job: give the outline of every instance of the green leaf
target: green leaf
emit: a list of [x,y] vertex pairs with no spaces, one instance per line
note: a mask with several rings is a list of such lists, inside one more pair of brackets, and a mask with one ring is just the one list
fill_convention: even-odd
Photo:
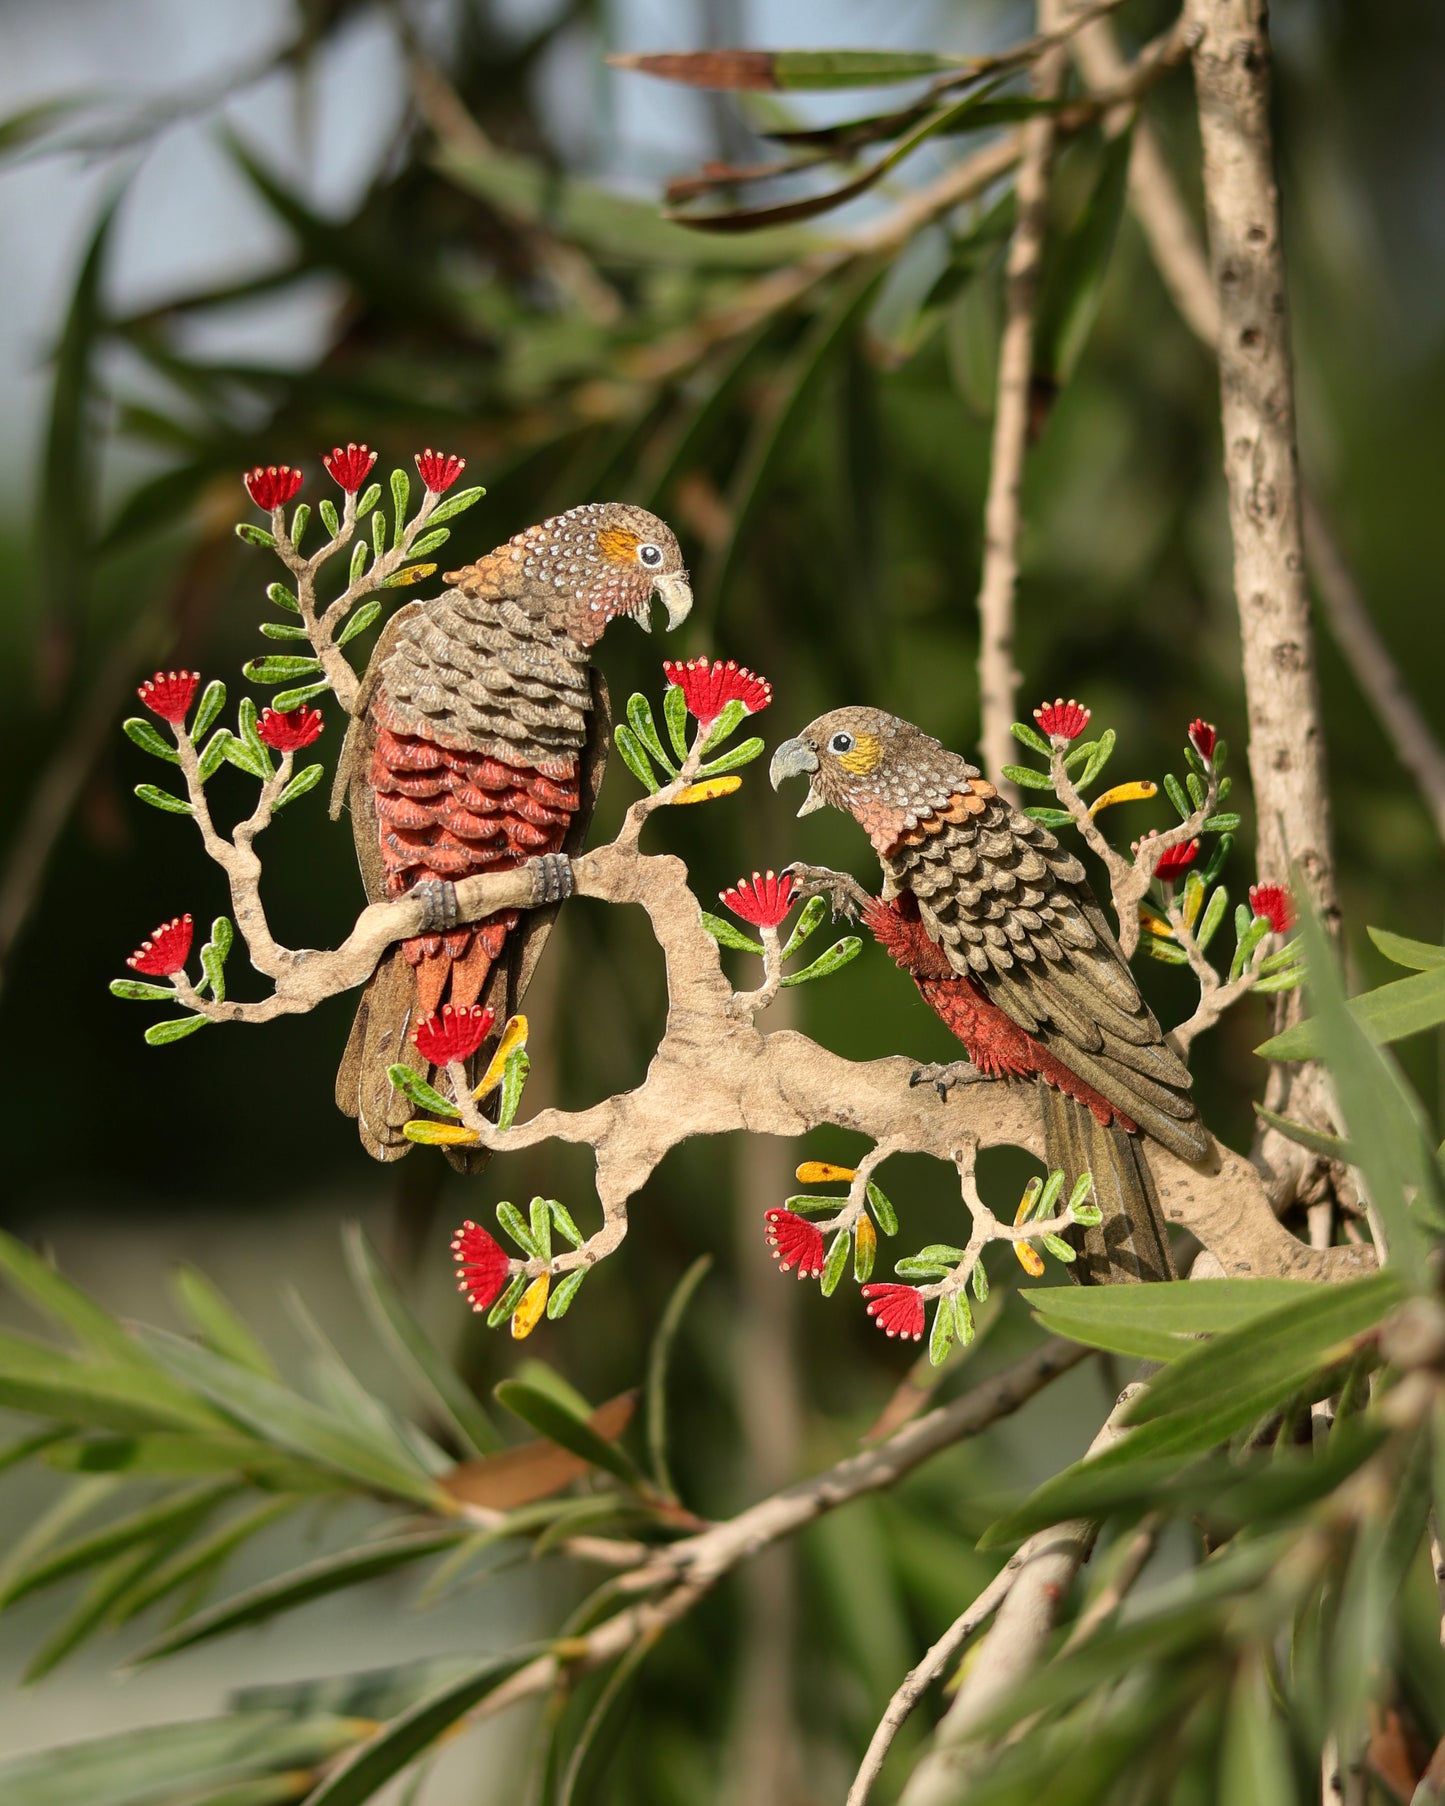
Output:
[[420,558],[444,545],[450,537],[450,529],[444,527],[424,533],[409,549],[408,556],[414,558]]
[[162,1560],[162,1551],[151,1541],[113,1558],[95,1574],[72,1609],[53,1627],[23,1672],[21,1684],[28,1687],[51,1672],[105,1622],[115,1618],[120,1601]]
[[627,726],[619,723],[614,728],[614,739],[621,757],[628,768],[649,793],[656,793],[660,786],[640,743]]
[[794,956],[821,923],[827,911],[827,900],[821,896],[814,896],[806,902],[790,937],[782,949],[781,957],[784,962]]
[[899,1225],[897,1216],[893,1206],[888,1198],[874,1182],[868,1181],[866,1188],[866,1196],[881,1233],[892,1236],[898,1233]]
[[547,1438],[591,1465],[610,1473],[629,1486],[636,1487],[643,1479],[634,1462],[617,1446],[599,1435],[584,1419],[568,1408],[551,1392],[517,1379],[501,1381],[494,1389],[494,1395],[501,1404]]
[[1252,1106],[1260,1120],[1276,1130],[1288,1139],[1326,1158],[1340,1161],[1346,1164],[1355,1164],[1354,1150],[1346,1139],[1296,1122],[1257,1103]]
[[663,1498],[676,1501],[678,1495],[670,1473],[667,1458],[667,1377],[677,1336],[685,1313],[703,1279],[711,1269],[713,1257],[705,1253],[692,1262],[674,1288],[654,1333],[648,1355],[645,1390],[645,1427],[650,1467],[655,1488]]
[[328,1774],[306,1800],[306,1806],[359,1806],[373,1798],[383,1785],[521,1667],[536,1651],[528,1649],[489,1659],[431,1693],[401,1715],[392,1719]]
[[811,50],[707,50],[684,53],[611,55],[607,60],[615,66],[683,85],[725,91],[827,90],[855,87],[875,87],[934,75],[967,73],[971,60],[928,51],[868,50],[859,49]]
[[1233,833],[1241,826],[1242,817],[1238,812],[1222,811],[1207,817],[1202,825],[1204,832]]
[[688,714],[684,692],[679,686],[669,685],[664,694],[663,708],[670,744],[679,763],[686,757],[688,749],[686,726]]
[[329,498],[323,498],[318,505],[318,511],[330,538],[334,540],[340,531],[340,517],[335,506]]
[[1199,1347],[1198,1338],[1244,1327],[1284,1304],[1319,1296],[1321,1288],[1313,1282],[1264,1278],[1235,1280],[1209,1280],[1138,1287],[1080,1288],[1075,1286],[1031,1287],[1026,1300],[1045,1329],[1087,1345],[1144,1359],[1170,1361]]
[[1212,893],[1195,930],[1195,941],[1201,951],[1206,950],[1221,923],[1228,908],[1228,893],[1225,887],[1219,886]]
[[235,530],[238,538],[258,548],[272,550],[276,550],[276,540],[272,533],[249,522],[237,523]]
[[559,1200],[549,1198],[547,1205],[553,1223],[557,1229],[574,1248],[582,1248],[585,1238],[569,1212]]
[[1067,810],[1047,807],[1026,808],[1023,813],[1031,819],[1050,829],[1066,826],[1071,823],[1072,817]]
[[217,679],[208,683],[202,693],[190,729],[190,737],[193,744],[198,745],[213,725],[224,707],[227,699],[227,687],[221,680]]
[[1021,743],[1048,759],[1052,758],[1051,742],[1033,727],[1024,722],[1013,722],[1010,728],[1011,734]]
[[797,986],[829,975],[852,962],[861,951],[861,938],[854,936],[845,936],[836,942],[807,967],[783,977],[780,984],[785,987]]
[[1300,965],[1259,978],[1251,988],[1255,994],[1271,994],[1292,991],[1305,982],[1306,969]]
[[368,1543],[314,1561],[269,1578],[182,1620],[142,1647],[131,1659],[138,1666],[285,1613],[313,1600],[347,1589],[452,1548],[471,1534],[471,1526],[452,1524]]
[[393,514],[393,529],[392,544],[393,548],[399,547],[402,542],[409,505],[410,487],[410,477],[406,470],[399,468],[392,470],[389,481]]
[[172,1287],[183,1315],[188,1318],[205,1346],[234,1363],[273,1380],[279,1376],[264,1347],[248,1326],[209,1278],[193,1267],[183,1266],[173,1274]]
[[[277,581],[268,585],[266,592],[268,598],[277,606],[288,612],[299,613],[300,607],[296,594],[284,583]],[[296,536],[293,527],[293,544]]]
[[175,988],[134,980],[116,979],[109,984],[110,993],[119,998],[130,1000],[161,1001],[173,1002],[176,998]]
[[1187,818],[1192,812],[1190,804],[1178,779],[1171,773],[1166,773],[1163,780],[1163,786],[1168,797],[1175,807],[1182,820]]
[[273,1445],[341,1474],[365,1489],[404,1498],[432,1510],[444,1509],[445,1501],[431,1478],[420,1465],[401,1462],[392,1443],[375,1436],[364,1436],[354,1427],[288,1389],[206,1350],[158,1330],[142,1331],[144,1344],[173,1376]]
[[[1445,965],[1419,971],[1411,977],[1392,981],[1348,1000],[1348,1013],[1376,1046],[1437,1028],[1445,1021]],[[1308,1018],[1267,1041],[1256,1050],[1263,1057],[1276,1060],[1319,1059],[1324,1045],[1314,1018]]]
[[744,933],[725,920],[706,911],[701,911],[702,925],[711,936],[723,946],[736,950],[749,952],[761,956],[764,951],[762,944]]
[[549,1320],[557,1320],[565,1316],[591,1269],[580,1266],[562,1277],[549,1293],[546,1313]]
[[344,1233],[346,1256],[356,1287],[374,1323],[409,1366],[463,1443],[475,1454],[483,1455],[501,1450],[504,1442],[485,1409],[438,1347],[391,1278],[359,1225],[348,1224]]
[[1026,766],[1007,764],[1002,768],[1004,777],[1024,788],[1051,791],[1053,787],[1051,775]]
[[11,1288],[45,1316],[72,1335],[83,1348],[110,1360],[143,1368],[150,1366],[136,1343],[113,1316],[20,1240],[0,1229],[0,1272]]
[[307,641],[310,637],[308,631],[304,626],[278,622],[264,621],[259,624],[263,636],[278,640]]
[[1057,1234],[1046,1233],[1041,1237],[1044,1247],[1064,1264],[1072,1264],[1077,1258],[1077,1252],[1070,1244]]
[[765,743],[761,737],[750,737],[717,758],[700,765],[698,773],[698,780],[724,774],[753,762],[765,750]]
[[844,1276],[852,1250],[852,1232],[845,1228],[837,1231],[828,1251],[821,1282],[821,1292],[824,1297],[831,1297]]
[[502,1229],[518,1246],[528,1258],[541,1260],[548,1258],[533,1233],[532,1227],[511,1202],[504,1200],[498,1202],[495,1207],[497,1219]]
[[984,1264],[981,1257],[976,1259],[970,1275],[971,1284],[976,1298],[980,1304],[986,1303],[989,1295],[989,1284]]
[[486,495],[486,489],[480,485],[451,493],[432,511],[427,524],[433,526],[452,518],[471,507]]
[[288,712],[325,694],[330,690],[329,680],[323,679],[317,682],[277,693],[272,700],[272,705],[278,712]]
[[228,729],[223,727],[216,730],[202,752],[198,762],[199,775],[203,784],[213,776],[227,756],[228,749],[233,741],[233,737]]
[[498,1127],[504,1130],[512,1126],[530,1070],[530,1060],[524,1046],[518,1046],[509,1056],[505,1066],[500,1092]]
[[1366,933],[1379,951],[1393,963],[1414,970],[1426,970],[1445,967],[1445,947],[1404,937],[1376,927],[1367,927]]
[[321,672],[321,661],[313,656],[266,655],[249,661],[242,666],[243,675],[249,680],[266,684],[281,684],[296,678]]
[[[975,1338],[976,1331],[971,1308],[966,1293],[961,1291],[953,1294],[953,1304],[959,1337],[964,1346],[970,1345]],[[985,1295],[987,1290],[987,1284],[985,1280]]]
[[1106,728],[1096,744],[1096,750],[1091,756],[1075,787],[1082,790],[1092,784],[1102,772],[1108,761],[1116,744],[1116,735],[1114,730]]
[[149,784],[142,784],[135,787],[134,794],[141,800],[151,806],[166,812],[189,815],[193,813],[192,804],[168,792]]
[[355,610],[337,635],[335,642],[338,646],[343,646],[366,631],[376,620],[382,612],[382,603],[372,600],[364,603]]
[[1095,184],[1075,225],[1064,233],[1051,233],[1046,241],[1036,314],[1034,369],[1062,386],[1071,378],[1098,312],[1125,203],[1133,130],[1126,129],[1105,143]]
[[552,1216],[546,1200],[539,1196],[532,1199],[530,1206],[530,1224],[532,1240],[544,1261],[550,1262],[552,1255]]
[[147,1044],[153,1046],[167,1045],[185,1038],[207,1025],[208,1018],[200,1014],[192,1014],[184,1017],[171,1019],[150,1025],[145,1031],[144,1039]]
[[179,756],[174,746],[166,741],[151,723],[141,718],[132,717],[123,722],[123,731],[138,746],[150,755],[174,764],[179,764]]
[[441,1116],[459,1120],[460,1113],[456,1106],[445,1098],[429,1084],[411,1067],[398,1064],[387,1069],[391,1084],[411,1101],[417,1108]]
[[286,784],[277,797],[273,806],[277,811],[315,787],[323,777],[325,768],[322,764],[316,763],[303,768]]
[[665,752],[655,726],[650,705],[646,697],[635,692],[629,698],[626,710],[627,718],[639,740],[661,767],[671,775],[676,775],[676,767]]
[[957,1322],[951,1297],[945,1295],[939,1297],[936,1303],[930,1335],[928,1352],[930,1364],[938,1367],[945,1360],[955,1338],[957,1330]]
[[531,1281],[530,1276],[524,1272],[516,1275],[487,1313],[487,1323],[490,1328],[496,1328],[512,1314]]
[[[386,517],[383,511],[379,510],[371,514],[371,527],[373,560],[378,563],[385,555],[388,548],[388,534]],[[377,489],[378,500],[380,492],[378,484]]]
[[358,538],[354,544],[349,563],[348,578],[348,587],[354,587],[360,580],[365,570],[370,554],[370,547],[364,539]]

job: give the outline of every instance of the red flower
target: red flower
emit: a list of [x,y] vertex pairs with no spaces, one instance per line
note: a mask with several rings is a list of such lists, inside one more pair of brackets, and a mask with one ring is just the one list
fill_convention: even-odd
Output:
[[1296,915],[1291,894],[1287,887],[1276,884],[1261,884],[1250,887],[1248,895],[1254,915],[1268,919],[1273,932],[1286,935],[1295,925]]
[[782,1272],[787,1272],[796,1267],[799,1279],[821,1276],[825,1257],[822,1233],[815,1225],[793,1212],[783,1209],[771,1209],[765,1215],[767,1239]]
[[460,456],[440,453],[428,448],[423,453],[415,454],[415,462],[427,490],[433,493],[443,493],[453,485],[466,467],[466,460]]
[[1087,728],[1092,712],[1072,698],[1066,702],[1060,697],[1052,703],[1045,703],[1033,711],[1035,719],[1043,733],[1051,738],[1059,738],[1069,741],[1076,739]]
[[183,722],[189,710],[200,680],[199,672],[173,671],[168,673],[158,672],[139,686],[137,693],[143,704],[159,717],[177,725]]
[[365,445],[349,441],[345,448],[337,446],[323,456],[323,463],[328,472],[345,492],[354,493],[360,489],[376,460],[377,454]]
[[304,480],[301,470],[287,465],[256,466],[244,476],[243,482],[253,502],[259,507],[269,512],[285,505],[299,492]]
[[1198,717],[1190,723],[1188,734],[1190,741],[1200,758],[1207,764],[1212,758],[1217,740],[1216,728]]
[[[1155,874],[1162,882],[1172,883],[1192,866],[1200,850],[1200,843],[1197,837],[1187,843],[1168,847],[1159,856]],[[1156,836],[1152,833],[1142,841],[1134,843],[1134,850],[1137,856]]]
[[265,743],[280,752],[290,752],[309,746],[320,736],[323,726],[322,711],[302,706],[288,711],[278,711],[268,708],[263,711],[257,724],[258,737]]
[[879,1283],[861,1287],[861,1295],[868,1301],[867,1312],[890,1338],[899,1336],[916,1341],[921,1339],[924,1331],[925,1315],[923,1298],[916,1289],[907,1285]]
[[458,1289],[466,1293],[473,1310],[479,1312],[487,1311],[504,1290],[510,1279],[510,1261],[505,1249],[484,1229],[467,1219],[452,1241],[451,1248],[457,1259]]
[[780,878],[770,870],[764,876],[754,872],[751,879],[741,878],[733,888],[719,893],[720,899],[729,910],[741,919],[760,927],[777,927],[792,909],[794,899],[794,882],[790,874],[784,873]]
[[157,927],[150,938],[126,962],[131,969],[148,976],[168,976],[182,971],[188,958],[193,936],[193,917],[187,913]]
[[689,711],[702,726],[707,727],[719,717],[731,701],[740,701],[749,715],[770,706],[773,691],[769,682],[731,660],[711,662],[705,657],[686,662],[665,661],[663,668],[669,685],[681,688]]
[[413,1032],[413,1040],[418,1050],[432,1065],[440,1066],[470,1058],[482,1044],[495,1019],[494,1009],[478,1006],[456,1008],[448,1003],[438,1012],[424,1019]]

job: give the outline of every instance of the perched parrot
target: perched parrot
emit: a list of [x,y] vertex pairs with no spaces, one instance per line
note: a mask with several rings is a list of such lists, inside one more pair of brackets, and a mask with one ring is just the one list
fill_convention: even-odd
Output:
[[1143,1000],[1079,863],[1047,829],[1009,805],[975,767],[908,722],[871,708],[849,707],[823,715],[777,749],[770,768],[772,784],[806,774],[811,784],[799,816],[829,804],[850,813],[870,837],[885,874],[881,896],[874,900],[849,876],[803,865],[791,868],[805,895],[828,895],[836,912],[857,913],[968,1052],[970,1062],[921,1070],[913,1076],[947,1088],[969,1080],[1002,1077],[1030,1080],[1038,1088],[1047,1160],[1072,1182],[1090,1171],[1103,1221],[1083,1232],[1076,1272],[1085,1282],[1137,1282],[1177,1277],[1143,1142],[1151,1138],[1186,1160],[1204,1159],[1213,1146],[1189,1094],[1190,1076]]
[[416,1024],[444,1004],[492,1006],[499,1027],[520,1003],[556,910],[505,911],[473,923],[456,923],[454,883],[473,874],[506,871],[540,855],[572,853],[582,842],[604,771],[610,727],[606,688],[589,655],[611,620],[625,614],[649,630],[652,598],[660,592],[672,628],[688,614],[693,599],[675,535],[660,519],[635,505],[586,504],[529,528],[470,566],[448,574],[443,595],[402,608],[384,629],[362,683],[332,792],[333,818],[348,800],[367,898],[395,899],[425,884],[436,930],[399,944],[384,958],[363,993],[337,1079],[337,1105],[357,1119],[362,1143],[377,1160],[396,1160],[411,1149],[400,1130],[414,1109],[391,1085],[387,1068],[400,1062],[430,1076],[410,1037]]

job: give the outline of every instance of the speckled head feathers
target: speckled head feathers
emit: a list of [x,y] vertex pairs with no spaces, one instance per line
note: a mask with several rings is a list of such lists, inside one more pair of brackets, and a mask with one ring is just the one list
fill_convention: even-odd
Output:
[[585,647],[594,644],[611,620],[625,614],[649,630],[652,595],[659,592],[667,608],[669,628],[677,625],[691,609],[692,595],[677,539],[665,522],[646,510],[628,503],[583,504],[520,532],[501,551],[514,565],[521,564],[529,589],[554,593],[561,613],[560,625],[574,643]]
[[775,789],[786,777],[806,775],[810,778],[809,794],[798,814],[827,805],[847,811],[864,827],[880,853],[921,822],[948,811],[959,794],[994,795],[975,767],[912,724],[877,709],[857,706],[837,709],[817,718],[775,752],[771,773]]

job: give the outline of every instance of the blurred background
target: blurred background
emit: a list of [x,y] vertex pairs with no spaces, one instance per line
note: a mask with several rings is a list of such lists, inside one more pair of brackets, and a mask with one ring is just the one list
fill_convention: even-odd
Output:
[[[466,1317],[448,1272],[449,1232],[502,1197],[559,1196],[592,1228],[587,1162],[551,1147],[461,1181],[425,1151],[386,1171],[367,1160],[331,1094],[351,1007],[145,1048],[148,1009],[106,994],[129,952],[164,918],[225,908],[219,876],[184,823],[133,802],[154,768],[119,731],[139,681],[161,664],[240,682],[276,570],[233,534],[250,465],[299,463],[319,500],[322,450],[355,438],[381,450],[381,473],[426,445],[463,454],[488,497],[460,519],[444,558],[464,563],[532,521],[586,499],[637,499],[672,521],[693,567],[699,607],[673,644],[615,627],[600,653],[615,699],[662,692],[661,656],[732,655],[774,681],[769,745],[830,705],[875,701],[967,750],[978,734],[975,619],[1003,240],[949,284],[950,236],[930,227],[885,271],[848,265],[736,332],[727,308],[760,277],[879,217],[963,152],[939,139],[853,208],[763,235],[703,235],[659,218],[665,184],[708,159],[768,156],[758,129],[845,119],[885,95],[712,97],[606,68],[603,54],[723,44],[997,49],[1031,30],[1030,9],[988,0],[605,0],[247,0],[7,1],[0,80],[0,539],[7,577],[0,621],[0,1008],[7,1062],[4,1220],[125,1315],[173,1325],[167,1271],[192,1260],[225,1288],[284,1356],[300,1357],[292,1287],[365,1374],[373,1353],[339,1258],[338,1225],[359,1218],[482,1389],[517,1368],[519,1352]],[[1422,0],[1376,9],[1300,0],[1276,14],[1278,135],[1305,466],[1385,640],[1440,730],[1445,377],[1444,14]],[[1241,791],[1245,734],[1212,362],[1176,316],[1134,223],[1123,220],[1089,341],[1029,457],[1019,605],[1021,704],[1076,694],[1119,736],[1111,780],[1180,770],[1186,723],[1201,713],[1232,743]],[[835,1798],[898,1676],[975,1588],[967,1540],[995,1497],[1078,1452],[1104,1405],[1095,1375],[1073,1377],[1032,1413],[741,1574],[645,1669],[608,1798],[643,1800]],[[766,1259],[761,1213],[789,1193],[797,1159],[860,1152],[845,1137],[679,1150],[636,1202],[630,1239],[536,1351],[597,1400],[638,1381],[652,1324],[691,1259],[713,1254],[675,1370],[676,1466],[693,1509],[719,1516],[850,1449],[903,1377],[906,1358],[847,1303],[789,1287]],[[123,1637],[0,1702],[0,1750],[218,1709],[229,1688],[483,1647],[556,1620],[567,1581],[516,1568],[422,1616],[410,1580],[386,1582],[118,1684]],[[1334,643],[1319,644],[1347,939],[1356,984],[1384,976],[1363,927],[1441,937],[1441,845]],[[581,1103],[640,1079],[663,1020],[661,962],[640,921],[584,905],[568,908],[529,999],[535,1065],[526,1104]],[[852,824],[819,816],[797,826],[754,767],[738,797],[648,830],[687,858],[704,901],[742,872],[799,858],[871,870]],[[324,789],[286,813],[263,843],[272,926],[290,946],[337,944],[362,901],[347,827],[325,821]],[[945,1034],[880,952],[774,1010],[846,1054],[949,1057]],[[1196,1048],[1199,1096],[1218,1135],[1248,1145],[1265,1007],[1247,1003]],[[424,1799],[510,1800],[528,1732],[519,1720],[458,1746]],[[887,1177],[914,1240],[953,1236],[948,1174],[904,1160]],[[1148,104],[1191,202],[1199,190],[1190,83],[1174,74]],[[1033,1331],[1012,1298],[950,1389],[1016,1353]],[[18,1677],[49,1620],[42,1602],[0,1621],[0,1669]],[[1190,985],[1162,965],[1143,975],[1166,1023],[1189,1013]],[[1085,189],[1098,147],[1084,140],[1059,159],[1061,205]],[[300,1533],[249,1550],[233,1581],[304,1555]],[[1401,1050],[1427,1102],[1440,1099],[1437,1049],[1420,1041]],[[609,833],[636,789],[614,760],[595,831]],[[1171,820],[1163,798],[1110,816],[1117,839]],[[1137,47],[1173,14],[1128,0],[1120,35]],[[212,788],[221,814],[248,806],[250,780],[226,767]],[[1236,898],[1255,877],[1243,795],[1246,823],[1229,872]],[[26,1474],[6,1494],[19,1522],[47,1490]],[[1026,1167],[1000,1154],[989,1171],[1004,1201]],[[320,755],[340,746],[334,707]]]

